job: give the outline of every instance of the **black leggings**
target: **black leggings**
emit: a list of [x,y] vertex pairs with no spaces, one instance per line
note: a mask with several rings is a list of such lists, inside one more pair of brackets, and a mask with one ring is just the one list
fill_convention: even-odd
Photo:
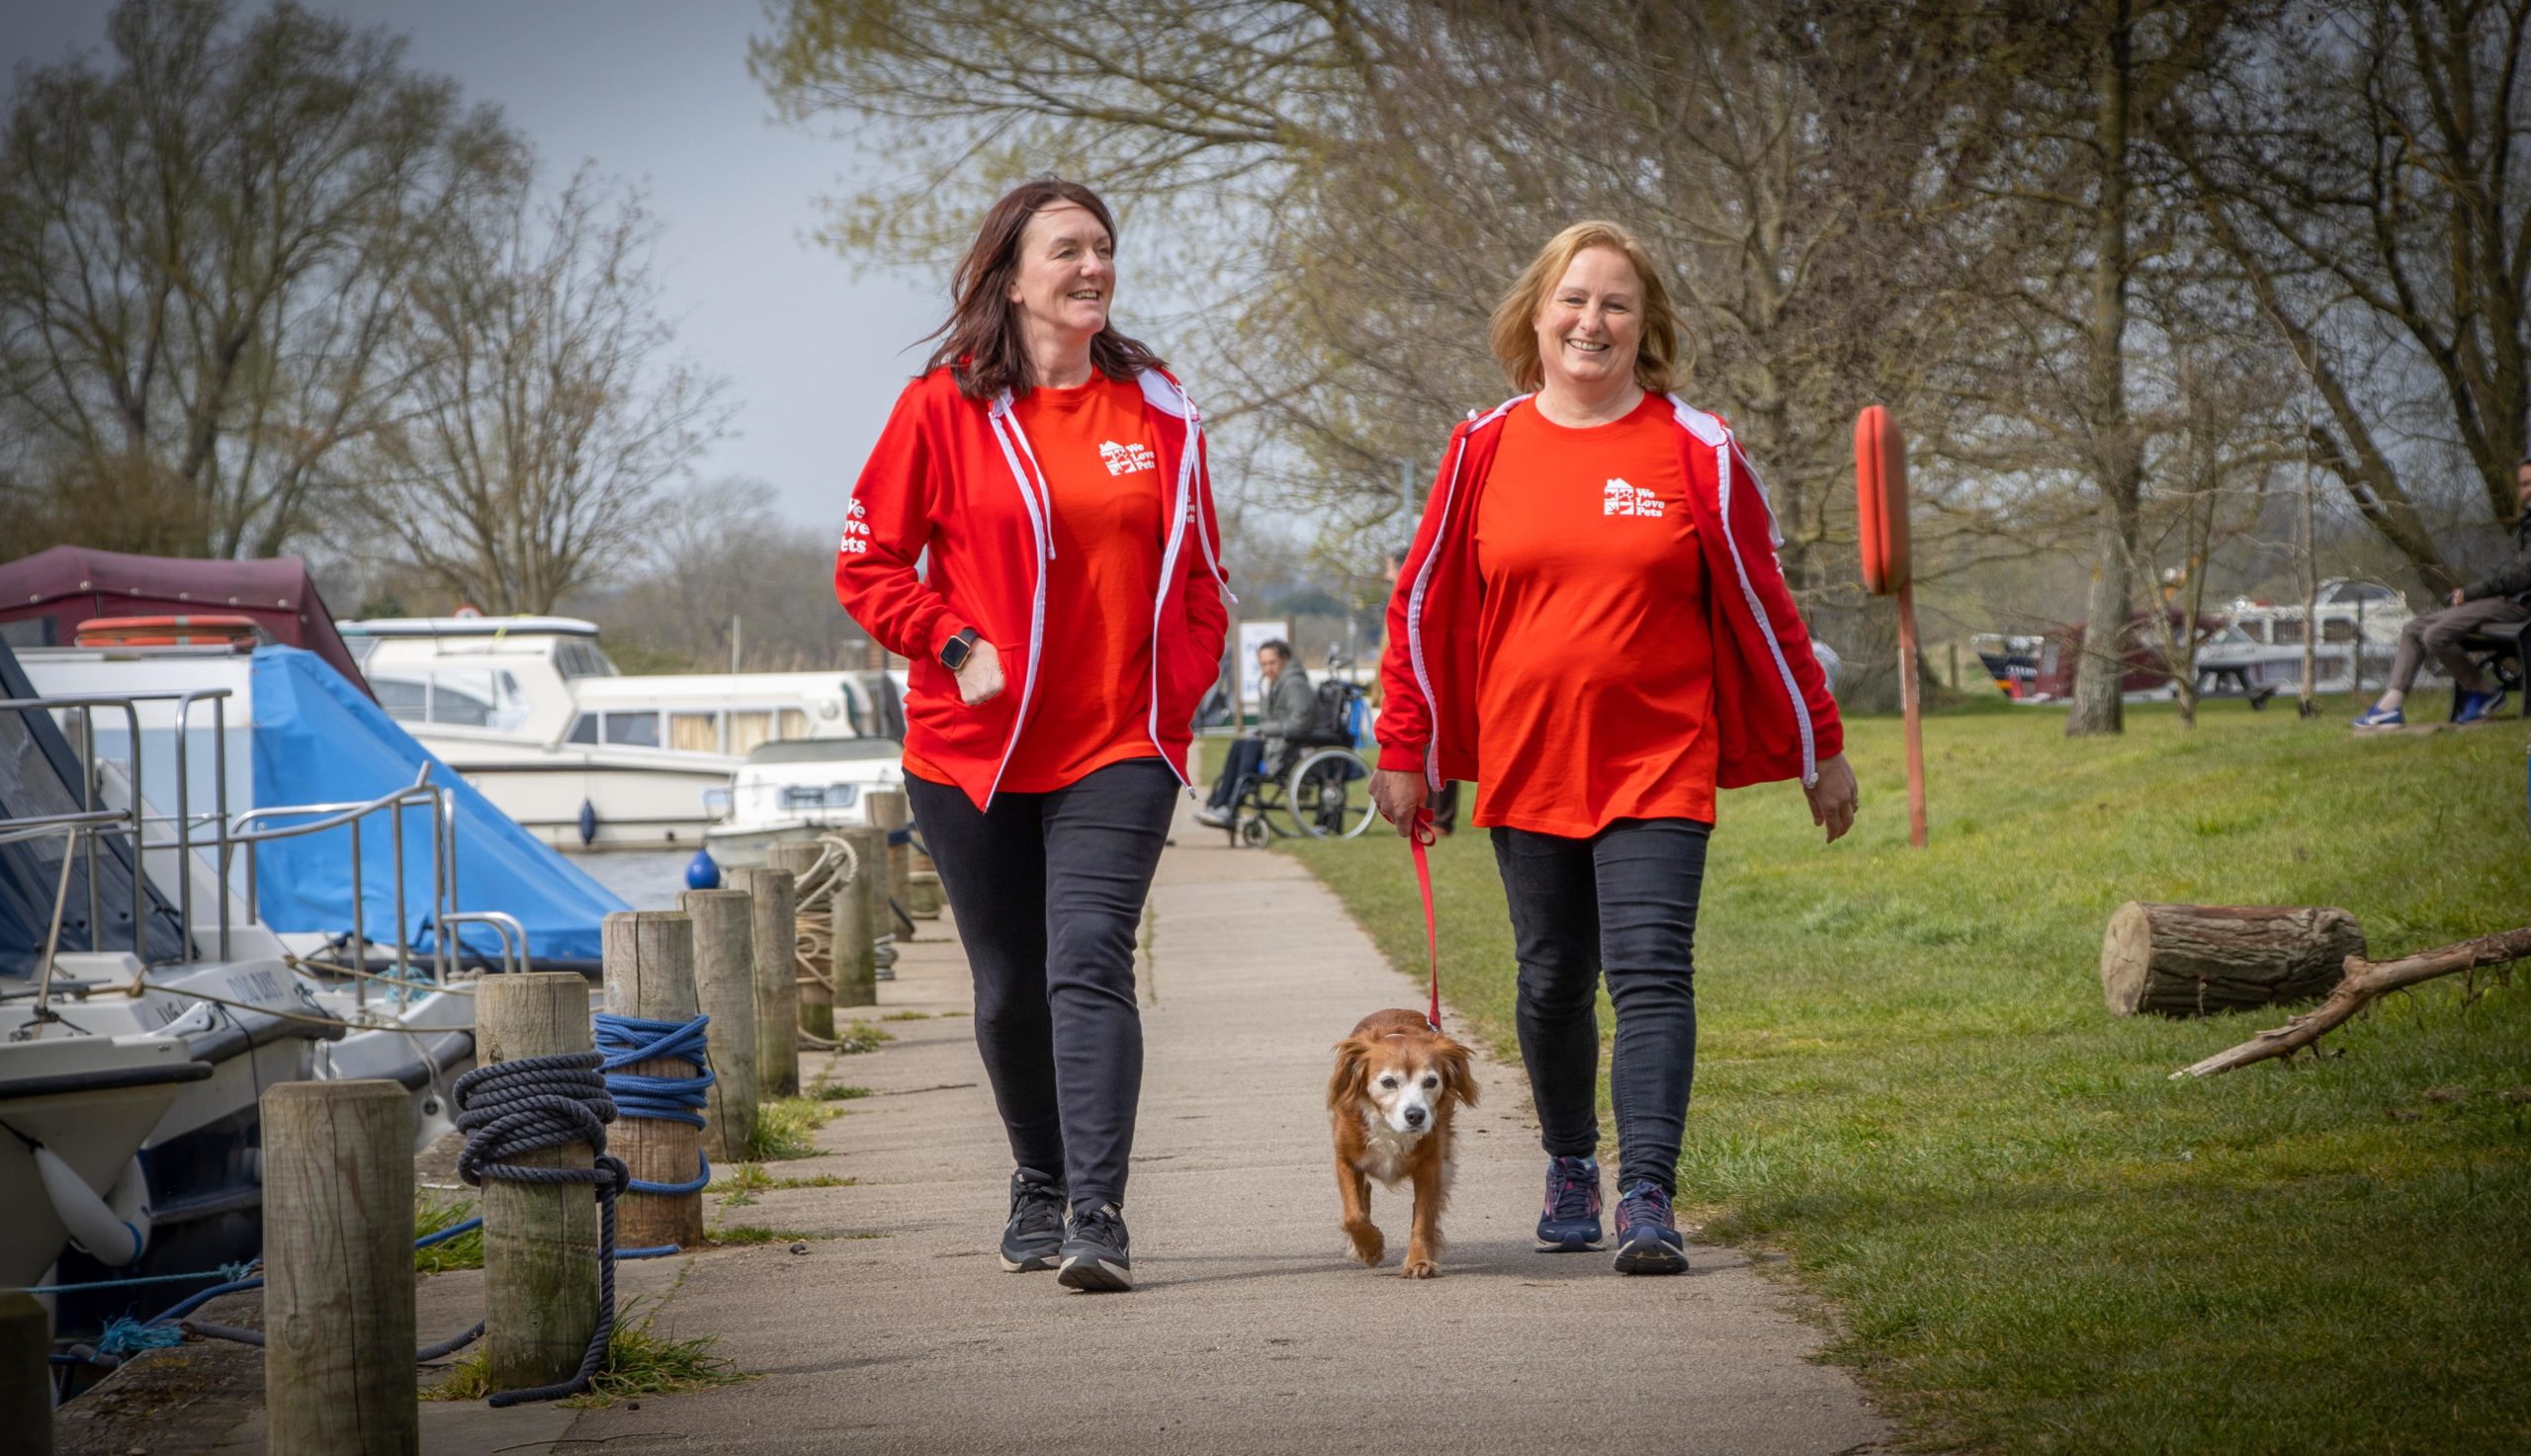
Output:
[[975,984],[975,1035],[1017,1165],[1040,1181],[1062,1177],[1076,1206],[1123,1201],[1144,1058],[1133,970],[1137,936],[1149,885],[1166,839],[1178,780],[1156,756],[1109,765],[1064,788],[1044,793],[1000,793],[984,814],[958,789],[906,774],[907,796],[953,911]]
[[1490,831],[1514,925],[1519,970],[1516,1014],[1520,1044],[1541,1124],[1541,1145],[1550,1156],[1588,1156],[1599,1145],[1596,1103],[1599,1044],[1595,997],[1604,971],[1616,1019],[1610,1082],[1619,1144],[1618,1192],[1646,1180],[1673,1194],[1694,1070],[1696,1039],[1693,939],[1709,825],[1682,818],[1617,820],[1587,839],[1499,827]]

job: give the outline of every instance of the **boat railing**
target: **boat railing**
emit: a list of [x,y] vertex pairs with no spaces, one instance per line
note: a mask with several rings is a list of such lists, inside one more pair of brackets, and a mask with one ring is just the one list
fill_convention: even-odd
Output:
[[[406,900],[406,814],[422,814],[428,822],[431,865],[431,980],[445,983],[456,956],[450,926],[463,923],[489,924],[499,937],[503,969],[523,969],[528,962],[527,933],[514,917],[497,912],[459,912],[455,804],[452,789],[429,783],[431,765],[425,763],[412,784],[365,801],[253,808],[231,814],[227,801],[225,702],[231,689],[0,699],[0,710],[75,715],[82,766],[79,811],[0,821],[0,843],[63,833],[66,859],[85,850],[93,949],[104,950],[100,842],[111,835],[129,837],[133,858],[132,952],[148,968],[146,855],[152,848],[177,850],[181,961],[195,960],[194,868],[197,849],[215,854],[218,868],[217,949],[223,960],[231,954],[230,885],[236,853],[244,851],[245,907],[249,920],[260,920],[259,852],[264,844],[349,828],[353,956],[367,958],[363,825],[384,814],[390,823],[396,981],[410,983],[413,964]],[[161,815],[148,813],[142,767],[140,704],[172,705],[177,813]],[[129,804],[120,810],[104,804],[105,768],[97,749],[96,714],[121,712],[127,731],[124,772]],[[214,807],[207,813],[193,811],[190,736],[195,706],[212,706]],[[55,943],[66,904],[55,905],[48,944]],[[150,840],[151,827],[172,827],[172,839]]]
[[484,924],[493,928],[501,941],[502,974],[513,974],[527,970],[530,964],[529,937],[524,925],[514,916],[502,911],[452,911],[439,917],[439,924],[443,927],[470,923]]
[[[157,693],[86,696],[45,696],[0,699],[0,711],[76,713],[81,736],[81,824],[64,847],[65,856],[76,855],[80,841],[85,844],[92,948],[103,950],[103,898],[98,845],[110,826],[129,826],[133,844],[132,931],[134,956],[146,964],[146,892],[141,862],[140,823],[143,811],[138,703],[192,695]],[[99,710],[118,711],[125,717],[129,751],[127,770],[131,804],[126,811],[111,811],[103,805],[101,768],[96,750],[95,716]],[[17,819],[8,821],[9,826],[58,823],[71,816],[53,815],[46,820]],[[51,933],[57,938],[62,907],[56,907]],[[227,690],[213,690],[223,699]],[[224,792],[224,771],[219,781]]]
[[[366,961],[367,951],[363,827],[371,817],[383,813],[389,817],[394,924],[393,942],[396,981],[410,982],[412,965],[405,890],[406,811],[427,811],[430,829],[433,901],[428,913],[434,929],[430,961],[432,981],[445,982],[452,965],[449,926],[455,907],[455,836],[450,794],[427,783],[431,766],[425,763],[412,785],[364,801],[330,804],[260,807],[231,816],[221,837],[223,858],[241,845],[246,851],[245,890],[248,917],[260,919],[259,848],[264,844],[348,827],[352,892],[352,955]],[[311,815],[307,821],[250,827],[276,817]],[[507,958],[509,941],[503,933],[503,952]]]

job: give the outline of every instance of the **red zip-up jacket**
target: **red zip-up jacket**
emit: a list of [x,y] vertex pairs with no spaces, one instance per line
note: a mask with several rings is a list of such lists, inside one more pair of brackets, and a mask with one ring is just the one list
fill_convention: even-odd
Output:
[[[1782,541],[1758,479],[1724,422],[1670,395],[1690,506],[1707,573],[1720,788],[1794,778],[1815,784],[1818,760],[1842,752],[1842,724],[1775,554]],[[1455,428],[1389,606],[1382,671],[1383,703],[1377,727],[1381,769],[1422,772],[1435,790],[1445,780],[1483,782],[1475,715],[1481,582],[1476,559],[1476,507],[1500,444],[1502,420],[1523,394]]]
[[[836,560],[836,594],[845,611],[887,648],[910,659],[906,749],[949,775],[980,809],[988,807],[1031,711],[1053,684],[1044,642],[1066,626],[1045,621],[1044,571],[1054,555],[1046,518],[1047,486],[1006,392],[988,403],[966,398],[945,366],[911,384],[903,392],[853,490]],[[1162,481],[1174,483],[1159,581],[1154,584],[1152,676],[1144,698],[1149,736],[1182,783],[1195,704],[1217,676],[1229,619],[1220,591],[1226,585],[1198,412],[1177,382],[1160,370],[1137,376],[1147,409],[1181,428],[1160,426]],[[1007,685],[992,702],[968,708],[937,652],[964,626],[998,648]]]

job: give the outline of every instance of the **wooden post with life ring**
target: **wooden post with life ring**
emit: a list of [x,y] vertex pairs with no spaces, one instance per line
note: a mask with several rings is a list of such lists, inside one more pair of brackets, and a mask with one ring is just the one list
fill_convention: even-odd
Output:
[[1855,438],[1861,554],[1865,586],[1875,594],[1897,597],[1902,706],[1910,844],[1921,849],[1927,844],[1916,624],[1913,609],[1904,440],[1884,409],[1877,404],[1863,408],[1856,421]]

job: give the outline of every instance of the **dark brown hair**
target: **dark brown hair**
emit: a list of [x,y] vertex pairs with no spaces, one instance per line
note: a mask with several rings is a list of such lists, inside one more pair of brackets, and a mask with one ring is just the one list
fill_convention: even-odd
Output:
[[[1060,178],[1044,177],[1019,185],[994,204],[952,277],[953,310],[946,321],[928,337],[942,340],[924,366],[924,374],[945,365],[952,368],[962,393],[973,400],[990,400],[1007,388],[1016,398],[1036,386],[1013,303],[1005,297],[1018,267],[1020,244],[1030,216],[1051,206],[1069,203],[1088,211],[1115,240],[1116,229],[1108,207],[1086,186]],[[1111,320],[1091,342],[1091,359],[1093,370],[1119,383],[1131,381],[1140,370],[1167,367],[1146,345],[1117,331]]]

